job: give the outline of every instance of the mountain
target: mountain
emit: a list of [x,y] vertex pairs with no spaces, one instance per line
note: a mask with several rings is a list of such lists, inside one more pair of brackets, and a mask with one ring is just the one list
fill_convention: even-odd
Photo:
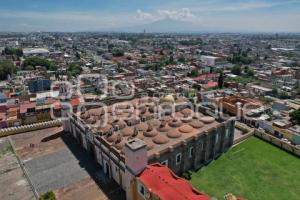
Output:
[[119,28],[111,31],[124,32],[143,32],[145,29],[147,33],[152,32],[150,33],[156,32],[164,33],[171,32],[175,32],[186,33],[197,32],[210,31],[206,28],[200,25],[190,22],[179,21],[170,19],[164,19],[162,20],[157,21],[150,23],[131,27],[127,27]]

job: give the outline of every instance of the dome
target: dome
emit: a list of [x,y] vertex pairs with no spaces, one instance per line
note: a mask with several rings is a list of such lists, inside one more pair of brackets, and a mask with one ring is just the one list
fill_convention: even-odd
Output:
[[188,118],[181,118],[181,121],[185,123],[188,123],[192,121],[192,118],[190,117],[186,117]]
[[171,102],[169,103],[174,103],[175,101],[174,97],[171,95],[167,95],[165,96],[160,99],[160,103]]
[[129,136],[133,135],[134,131],[133,127],[126,127],[120,131],[123,137],[124,136],[127,137],[125,136]]
[[112,128],[113,127],[109,124],[108,124],[104,126],[99,128],[98,130],[104,134],[105,134],[111,130]]
[[149,120],[148,123],[149,124],[153,126],[159,126],[161,122],[157,119],[151,119],[153,120]]
[[147,141],[146,145],[147,143],[147,150],[150,150],[154,148],[154,143],[151,141]]
[[172,120],[168,123],[170,127],[178,127],[182,125],[182,124],[179,120],[175,119]]
[[113,126],[115,127],[119,127],[117,128],[122,129],[126,127],[126,123],[122,120],[116,120],[113,122]]
[[157,130],[160,132],[166,132],[171,129],[170,128],[167,124],[166,121],[162,121],[160,125],[159,126],[158,128],[157,126]]
[[157,135],[153,140],[154,143],[159,144],[165,144],[169,142],[169,140],[166,136],[162,135]]
[[116,147],[118,150],[122,150],[125,145],[125,140],[123,139],[122,138],[120,134],[117,136],[116,142],[115,140],[114,147]]
[[187,117],[192,117],[190,116],[194,113],[193,112],[191,109],[187,108],[183,109],[181,112],[185,117],[189,116]]
[[188,124],[190,125],[194,128],[199,129],[197,128],[202,128],[204,125],[202,122],[196,119],[194,119]]
[[125,145],[125,141],[123,139],[122,141],[114,145],[118,150],[119,150],[123,149]]
[[154,130],[152,126],[150,125],[148,125],[148,127],[146,131],[144,131],[143,135],[147,137],[153,137],[159,134],[155,131]]
[[170,138],[177,138],[181,137],[182,134],[176,129],[168,131],[167,136]]
[[183,133],[189,133],[193,131],[193,127],[191,127],[191,126],[186,124],[186,125],[181,126],[178,130]]
[[205,123],[208,124],[213,122],[216,120],[212,117],[206,116],[205,117],[201,117],[200,120]]
[[146,131],[148,127],[148,124],[144,122],[140,123],[136,126],[139,131]]
[[116,141],[118,139],[118,135],[114,133],[110,133],[112,134],[107,135],[106,140],[107,138],[107,141],[111,143]]

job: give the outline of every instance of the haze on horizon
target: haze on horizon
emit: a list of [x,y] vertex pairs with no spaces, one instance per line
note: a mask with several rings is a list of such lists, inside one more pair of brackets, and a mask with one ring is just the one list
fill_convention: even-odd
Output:
[[185,31],[201,32],[206,31],[229,32],[300,32],[300,0],[189,0],[130,0],[126,1],[122,0],[112,0],[108,1],[100,0],[74,0],[70,1],[62,0],[27,0],[25,1],[13,0],[1,2],[0,13],[0,31],[19,31],[23,32],[40,31],[113,31],[143,32],[143,28],[147,28],[147,32],[159,32],[159,26],[172,27],[171,32],[181,31],[180,26],[184,25]]

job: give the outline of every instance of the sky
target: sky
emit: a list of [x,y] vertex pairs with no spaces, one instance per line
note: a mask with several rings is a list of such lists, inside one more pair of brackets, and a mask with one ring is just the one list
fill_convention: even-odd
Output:
[[162,20],[169,19],[175,21],[189,23],[201,31],[214,30],[228,32],[300,32],[300,0],[0,0],[0,31],[23,31],[27,32],[32,31],[97,31],[114,30],[154,23]]

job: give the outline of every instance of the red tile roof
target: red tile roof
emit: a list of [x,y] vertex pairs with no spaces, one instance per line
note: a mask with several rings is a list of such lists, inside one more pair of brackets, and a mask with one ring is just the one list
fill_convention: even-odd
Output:
[[197,77],[192,78],[194,81],[207,80],[211,79],[215,79],[219,77],[219,74],[215,74],[211,73],[209,74],[203,74]]
[[145,186],[149,190],[153,193],[159,196],[160,199],[165,200],[172,200],[176,199],[185,200],[208,200],[212,199],[207,195],[199,192],[191,186],[189,182],[184,179],[177,176],[167,167],[159,164],[154,164],[146,167],[146,169],[137,177]]
[[74,98],[73,97],[70,101],[70,104],[73,106],[78,106],[80,103],[80,98],[78,97]]
[[210,80],[210,82],[209,80],[205,86],[207,88],[213,88],[217,86],[218,84],[218,83]]

